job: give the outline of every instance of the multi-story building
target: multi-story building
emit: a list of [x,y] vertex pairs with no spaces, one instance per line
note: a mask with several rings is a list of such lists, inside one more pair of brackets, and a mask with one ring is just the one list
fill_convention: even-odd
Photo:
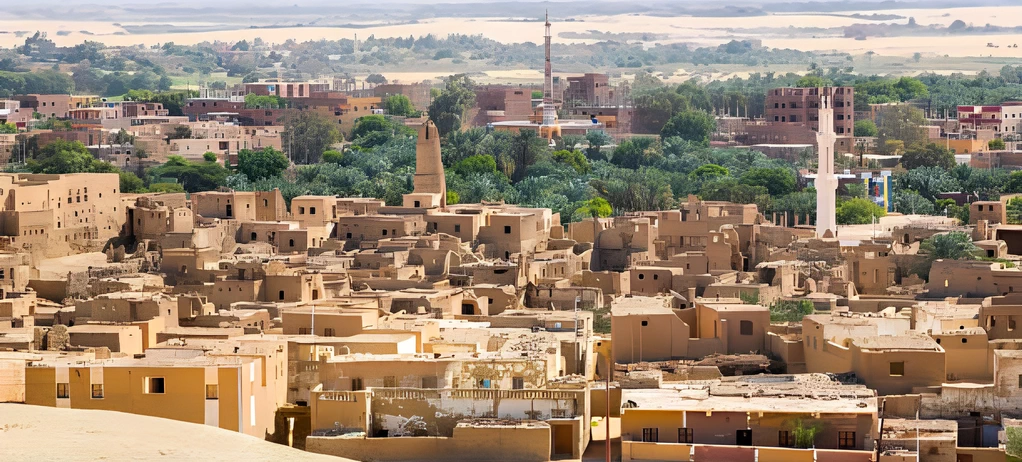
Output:
[[787,87],[769,90],[766,100],[766,121],[805,125],[814,131],[818,130],[818,118],[821,96],[830,96],[834,109],[834,131],[839,136],[851,136],[854,132],[854,87],[791,88]]
[[614,88],[609,85],[609,77],[605,74],[587,73],[582,76],[577,76],[567,77],[567,87],[564,92],[563,97],[564,107],[588,106],[595,107],[611,106],[616,104]]

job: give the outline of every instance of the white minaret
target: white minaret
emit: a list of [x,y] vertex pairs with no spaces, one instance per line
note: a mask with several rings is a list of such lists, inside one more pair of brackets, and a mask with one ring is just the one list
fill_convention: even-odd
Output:
[[834,170],[834,149],[836,138],[833,126],[833,107],[828,88],[822,88],[821,92],[820,105],[818,113],[818,120],[819,126],[817,134],[818,160],[818,168],[815,186],[817,193],[817,211],[816,232],[818,237],[836,237],[836,191],[838,183]]
[[556,122],[556,112],[554,107],[553,92],[552,66],[551,61],[551,25],[549,21],[549,16],[547,11],[545,26],[545,68],[543,98],[543,118],[542,125],[547,126],[553,126]]

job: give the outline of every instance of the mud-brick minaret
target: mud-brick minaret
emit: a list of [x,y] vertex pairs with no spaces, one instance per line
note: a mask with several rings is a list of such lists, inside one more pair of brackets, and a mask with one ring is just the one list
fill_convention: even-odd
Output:
[[[427,120],[418,129],[418,137],[416,147],[416,168],[414,178],[414,189],[411,196],[419,197],[420,207],[438,207],[442,209],[446,208],[446,191],[445,174],[441,157],[440,135],[437,128],[431,120]],[[429,195],[436,196],[434,200],[425,201],[421,199]]]

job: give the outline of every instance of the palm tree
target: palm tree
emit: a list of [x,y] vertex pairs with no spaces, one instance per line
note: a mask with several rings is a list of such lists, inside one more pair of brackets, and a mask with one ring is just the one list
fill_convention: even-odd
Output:
[[964,259],[973,259],[977,257],[980,250],[973,242],[970,235],[964,232],[958,231],[954,231],[946,233],[937,234],[923,241],[920,246],[920,250],[928,254],[928,260],[933,261],[939,259],[957,260]]
[[575,211],[575,215],[580,216],[588,216],[593,218],[594,236],[593,247],[596,248],[596,242],[599,231],[599,218],[610,216],[613,212],[612,207],[607,200],[601,197],[594,197],[587,201]]

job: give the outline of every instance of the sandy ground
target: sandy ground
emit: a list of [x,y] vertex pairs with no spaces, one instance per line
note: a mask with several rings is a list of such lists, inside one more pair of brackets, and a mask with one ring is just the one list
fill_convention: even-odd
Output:
[[[769,35],[750,33],[747,29],[766,28],[809,27],[831,28],[872,21],[841,16],[854,13],[872,14],[872,10],[822,14],[806,13],[730,18],[682,17],[656,17],[640,15],[579,16],[580,21],[554,23],[554,33],[570,32],[583,33],[590,30],[609,32],[650,32],[666,36],[660,43],[683,42],[706,46],[719,44],[735,38],[761,38],[767,46],[820,51],[835,50],[856,53],[871,51],[885,55],[910,56],[917,52],[954,56],[1022,57],[1022,48],[1006,48],[1022,39],[1019,35],[989,35],[942,37],[908,37],[880,38],[858,41],[832,34],[812,37],[795,37],[782,33]],[[97,40],[109,45],[124,46],[138,44],[150,45],[172,41],[183,45],[218,40],[230,42],[258,37],[277,44],[292,38],[299,41],[350,38],[372,34],[381,37],[459,34],[479,34],[505,43],[540,42],[543,34],[543,23],[512,21],[501,18],[438,18],[423,20],[413,24],[383,25],[356,29],[348,27],[305,27],[248,29],[183,33],[128,34],[120,25],[94,21],[57,21],[10,19],[0,20],[0,46],[7,47],[24,44],[24,37],[16,37],[15,31],[44,31],[60,46],[79,44],[84,40]],[[1022,26],[1022,6],[937,9],[882,10],[880,14],[897,14],[907,18],[889,22],[906,23],[908,17],[914,17],[920,25],[938,24],[945,26],[959,19],[976,26],[991,24],[1001,26]],[[588,41],[555,37],[556,41],[563,43]],[[988,42],[999,44],[1001,48],[986,48]],[[202,23],[178,23],[178,25],[198,25]],[[56,35],[63,30],[67,35]]]
[[115,265],[107,262],[106,254],[99,252],[94,252],[56,258],[46,259],[38,264],[39,276],[42,279],[48,279],[65,278],[68,272],[73,272],[86,271],[89,267],[98,268]]
[[85,461],[101,460],[116,461],[141,460],[192,461],[319,461],[354,462],[346,459],[309,453],[257,439],[253,437],[208,426],[110,411],[74,410],[14,404],[0,404],[0,461],[38,461],[42,460]]

